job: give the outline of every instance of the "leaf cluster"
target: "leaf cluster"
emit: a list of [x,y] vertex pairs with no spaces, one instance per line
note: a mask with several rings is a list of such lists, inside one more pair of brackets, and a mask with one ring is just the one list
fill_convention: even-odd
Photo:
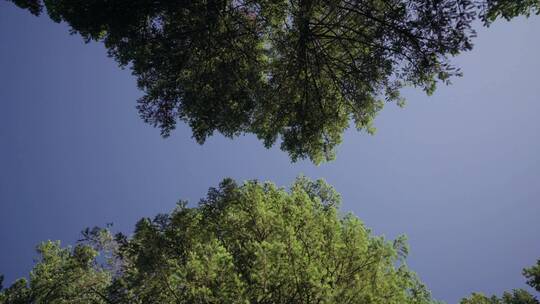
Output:
[[539,0],[441,0],[437,1],[407,0],[185,0],[178,1],[118,0],[9,0],[38,16],[44,8],[52,20],[69,24],[72,33],[77,33],[87,41],[96,40],[104,43],[110,55],[122,66],[128,66],[136,77],[139,88],[146,93],[138,101],[139,114],[147,123],[160,128],[163,136],[168,136],[180,120],[189,125],[197,142],[202,143],[216,131],[228,137],[249,133],[255,134],[268,148],[281,139],[281,148],[290,154],[293,161],[307,157],[316,163],[334,159],[336,146],[342,141],[343,132],[352,122],[357,129],[374,133],[373,119],[386,100],[402,105],[404,101],[399,92],[403,86],[420,87],[430,95],[435,89],[437,82],[449,83],[451,76],[460,76],[460,70],[450,64],[450,57],[472,48],[472,22],[480,17],[487,25],[499,17],[509,18],[539,12]]
[[[480,293],[473,293],[469,298],[465,298],[461,300],[460,304],[540,304],[540,301],[534,296],[524,289],[515,289],[510,292],[504,292],[501,298],[494,296],[488,297]],[[528,268],[523,269],[523,274],[527,279],[527,284],[540,293],[540,260],[538,260],[536,264]]]
[[184,201],[170,214],[159,215],[152,219],[144,218],[137,223],[132,236],[112,235],[108,229],[98,228],[85,230],[80,244],[73,248],[61,248],[58,242],[45,242],[37,248],[40,258],[30,275],[30,281],[20,280],[0,293],[0,303],[262,303],[367,303],[424,304],[433,303],[429,292],[404,262],[408,250],[403,236],[392,242],[373,236],[360,220],[351,214],[341,216],[338,211],[339,195],[324,182],[299,178],[288,191],[270,183],[248,182],[240,186],[231,180],[224,180],[218,188],[211,188],[198,207],[190,208]]

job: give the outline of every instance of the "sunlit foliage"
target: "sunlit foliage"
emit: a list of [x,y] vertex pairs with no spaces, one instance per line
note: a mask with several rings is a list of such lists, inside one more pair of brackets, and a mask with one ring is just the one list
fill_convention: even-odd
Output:
[[158,215],[153,219],[144,218],[137,223],[133,235],[129,237],[121,234],[113,235],[106,229],[97,228],[84,230],[81,242],[74,248],[61,248],[58,242],[45,242],[38,247],[40,257],[30,275],[29,281],[22,279],[0,293],[0,303],[191,303],[349,303],[422,304],[434,303],[427,289],[407,267],[404,262],[408,249],[403,237],[390,241],[372,235],[360,220],[351,214],[341,215],[338,210],[340,198],[334,190],[322,181],[313,182],[305,178],[299,178],[288,191],[268,183],[248,182],[240,186],[231,180],[224,180],[218,188],[211,188],[198,207],[190,208],[182,201],[171,214]]
[[[461,300],[460,304],[540,304],[540,300],[524,289],[515,289],[510,292],[504,292],[501,298],[494,296],[488,297],[480,293],[473,293],[469,298],[465,298]],[[538,260],[536,265],[523,269],[523,275],[528,279],[527,284],[536,289],[536,291],[540,292],[540,260]]]

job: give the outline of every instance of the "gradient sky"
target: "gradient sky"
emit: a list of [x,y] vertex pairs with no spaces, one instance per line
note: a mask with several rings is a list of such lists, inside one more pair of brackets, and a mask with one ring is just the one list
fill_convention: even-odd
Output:
[[172,210],[179,198],[195,203],[224,178],[269,180],[286,187],[301,173],[313,178],[324,178],[342,194],[344,211],[352,211],[377,233],[393,238],[402,233],[408,235],[411,249],[408,265],[416,271],[438,299],[453,303],[473,291],[501,294],[504,290],[526,287],[520,271],[540,257],[540,100],[539,96],[540,46],[540,18],[517,19],[512,22],[498,22],[488,29],[480,28],[474,50],[455,59],[466,75],[428,97],[418,90],[407,90],[408,104],[403,110],[389,103],[376,120],[377,134],[372,136],[350,130],[338,150],[337,160],[317,167],[308,162],[290,163],[288,156],[278,148],[266,149],[252,135],[230,140],[216,134],[203,147],[195,143],[188,128],[181,124],[169,139],[160,138],[159,131],[139,120],[134,101],[141,96],[129,71],[119,69],[100,43],[85,45],[80,37],[69,35],[65,24],[55,24],[46,17],[36,18],[4,1],[0,1],[0,272],[6,275],[6,285],[29,272],[35,257],[34,247],[40,241],[50,239],[73,245],[83,228],[113,222],[116,230],[129,232],[138,218]]

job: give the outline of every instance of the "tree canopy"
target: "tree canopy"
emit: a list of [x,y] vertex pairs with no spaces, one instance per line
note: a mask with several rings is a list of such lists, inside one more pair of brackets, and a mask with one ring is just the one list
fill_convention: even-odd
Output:
[[180,120],[189,125],[197,142],[202,143],[216,131],[230,138],[245,133],[255,134],[268,148],[281,139],[281,148],[290,154],[292,160],[308,158],[317,163],[334,158],[336,146],[342,141],[343,132],[352,122],[357,129],[373,133],[373,119],[386,101],[404,103],[398,91],[404,86],[416,86],[432,94],[438,81],[448,83],[451,77],[460,75],[460,70],[451,65],[449,58],[472,48],[471,40],[475,33],[470,24],[479,18],[487,25],[499,18],[511,19],[516,16],[540,12],[539,0],[441,0],[435,1],[413,0],[204,0],[174,1],[122,0],[118,1],[96,0],[8,0],[38,16],[44,7],[52,20],[69,24],[72,32],[79,34],[86,40],[103,41],[111,56],[121,65],[131,69],[145,95],[138,100],[138,110],[145,121],[161,129],[162,135],[168,136]]
[[338,210],[340,196],[324,182],[299,178],[288,191],[270,184],[253,181],[240,185],[228,179],[223,181],[218,188],[211,188],[198,207],[189,207],[182,201],[172,213],[141,219],[136,225],[133,235],[113,234],[106,228],[86,229],[79,244],[72,248],[62,248],[58,242],[45,242],[38,246],[39,258],[27,281],[22,279],[0,292],[0,303],[191,303],[369,303],[422,304],[434,303],[427,289],[407,267],[404,262],[408,249],[403,237],[390,241],[372,235],[360,220],[351,214],[341,215]]
[[[488,297],[480,293],[474,293],[469,297],[461,300],[460,304],[540,304],[540,301],[534,296],[524,289],[515,289],[510,292],[504,292],[501,298],[494,296]],[[540,260],[538,260],[536,265],[523,269],[523,275],[528,279],[527,284],[538,292],[540,292]]]

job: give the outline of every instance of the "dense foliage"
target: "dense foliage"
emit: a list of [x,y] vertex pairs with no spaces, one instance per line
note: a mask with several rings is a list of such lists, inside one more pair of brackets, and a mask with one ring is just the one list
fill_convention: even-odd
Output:
[[[461,304],[540,304],[540,301],[534,296],[524,289],[515,289],[510,292],[504,292],[501,298],[494,296],[488,297],[480,293],[474,293],[468,298],[462,299]],[[523,269],[523,275],[528,279],[527,284],[533,288],[538,292],[540,292],[540,260],[538,260],[536,265]]]
[[44,242],[37,248],[40,256],[28,280],[19,280],[10,287],[0,292],[0,303],[258,303],[377,303],[414,304],[433,303],[428,291],[404,264],[407,248],[402,237],[390,242],[375,236],[352,214],[341,216],[338,211],[339,195],[323,181],[313,182],[300,177],[288,191],[268,183],[248,182],[240,186],[229,180],[224,180],[218,189],[212,188],[197,208],[189,208],[184,201],[169,215],[159,215],[152,220],[144,218],[138,222],[133,235],[129,238],[121,234],[113,236],[108,229],[95,228],[84,230],[82,242],[73,248],[62,248],[58,242]]
[[373,132],[372,120],[385,101],[404,102],[399,94],[400,87],[410,85],[423,88],[428,94],[434,91],[437,81],[447,82],[461,72],[449,63],[449,57],[472,48],[472,22],[479,18],[487,25],[499,17],[510,19],[516,16],[540,12],[539,0],[442,0],[436,1],[414,0],[199,0],[179,1],[117,0],[9,0],[38,16],[45,6],[48,14],[55,22],[65,22],[86,40],[103,41],[110,55],[122,66],[129,66],[145,94],[138,102],[139,113],[145,121],[160,128],[164,136],[169,135],[178,121],[184,121],[192,128],[194,137],[200,144],[216,131],[230,137],[253,132],[268,148],[281,138],[281,148],[289,153],[293,160],[307,157],[316,163],[333,158],[344,131],[352,120],[357,129]]

